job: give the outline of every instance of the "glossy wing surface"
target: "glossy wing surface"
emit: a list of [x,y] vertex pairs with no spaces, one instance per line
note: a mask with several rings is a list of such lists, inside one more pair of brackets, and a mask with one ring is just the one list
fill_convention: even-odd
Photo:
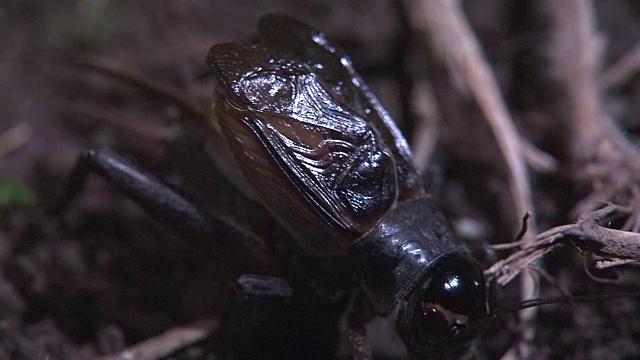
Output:
[[352,112],[357,113],[379,132],[383,140],[390,148],[395,158],[399,184],[399,200],[414,198],[423,192],[422,183],[413,163],[413,156],[406,140],[393,120],[367,85],[356,71],[350,58],[340,47],[332,44],[327,38],[325,34],[316,30],[301,22],[282,14],[271,14],[263,17],[258,24],[261,40],[271,48],[292,54],[300,61],[314,67],[316,73],[328,86],[337,92]]
[[320,34],[287,17],[281,19],[271,16],[263,19],[260,24],[260,38],[256,42],[215,45],[210,52],[209,62],[218,73],[220,84],[215,104],[218,124],[239,166],[265,205],[309,252],[325,255],[343,253],[359,235],[371,228],[395,203],[399,195],[404,196],[419,185],[406,144],[391,121],[389,127],[378,113],[384,111],[367,88],[359,85],[360,78],[343,78],[349,72],[344,59],[329,51],[330,45],[319,39]]

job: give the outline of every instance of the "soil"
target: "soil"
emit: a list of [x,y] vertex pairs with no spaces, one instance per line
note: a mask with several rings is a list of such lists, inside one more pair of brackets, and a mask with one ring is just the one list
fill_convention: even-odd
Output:
[[[0,110],[0,165],[0,359],[95,359],[111,355],[184,324],[220,318],[228,302],[231,285],[239,274],[259,272],[230,242],[203,244],[168,233],[126,198],[99,179],[94,178],[65,213],[52,214],[47,211],[62,191],[66,178],[83,148],[110,148],[185,191],[215,210],[268,239],[283,235],[264,210],[241,195],[209,161],[203,135],[188,125],[192,119],[169,101],[74,64],[87,56],[112,60],[148,78],[169,82],[204,97],[213,93],[212,74],[205,61],[210,45],[250,37],[261,14],[283,11],[323,31],[351,55],[357,67],[410,140],[416,126],[407,91],[425,68],[420,62],[418,40],[411,35],[398,1],[313,1],[277,0],[259,1],[69,1],[6,0],[0,3]],[[486,267],[503,255],[488,249],[488,244],[514,240],[520,215],[513,212],[501,155],[477,108],[458,110],[478,123],[471,128],[454,120],[445,124],[426,179],[455,228],[471,241],[480,262]],[[553,136],[553,117],[545,116],[543,103],[554,93],[534,92],[541,76],[553,76],[540,57],[545,39],[537,32],[538,25],[526,6],[507,0],[464,1],[466,13],[494,69],[523,137],[562,160],[562,142]],[[540,307],[534,326],[531,359],[640,359],[640,302],[633,296],[586,303],[567,303]],[[563,289],[574,294],[636,292],[640,286],[636,267],[598,273],[598,277],[618,277],[619,286],[594,281],[584,269],[593,266],[572,248],[552,252],[539,267],[543,277],[539,297],[557,296]],[[632,49],[640,39],[640,6],[633,0],[594,1],[605,47],[604,69]],[[585,193],[567,176],[568,168],[553,173],[532,175],[540,229],[570,222],[569,212]],[[466,354],[467,358],[497,359],[519,342],[519,326],[514,312],[494,318]],[[637,75],[623,87],[607,93],[603,100],[606,109],[631,139],[637,139],[640,79]],[[201,340],[167,358],[216,359],[208,342]],[[518,301],[517,282],[495,291],[497,307]]]

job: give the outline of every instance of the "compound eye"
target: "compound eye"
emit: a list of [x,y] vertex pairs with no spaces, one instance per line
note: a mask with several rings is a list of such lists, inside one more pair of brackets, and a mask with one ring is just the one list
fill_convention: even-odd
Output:
[[409,321],[408,328],[412,329],[410,334],[404,333],[413,348],[453,348],[468,343],[476,336],[487,316],[485,289],[484,279],[480,268],[471,260],[461,256],[452,256],[441,260],[433,267],[431,276],[426,278],[423,286],[410,296],[408,305],[413,307],[413,313]]
[[[452,317],[458,316],[445,308],[438,303],[431,302],[430,300],[420,301],[419,305],[414,316],[414,320],[416,327],[416,332],[425,342],[435,344],[440,344],[451,341],[451,334],[453,326],[452,321]],[[462,326],[468,321],[465,317]]]
[[477,321],[484,315],[484,285],[481,278],[474,276],[475,274],[454,272],[450,273],[445,272],[432,279],[433,280],[425,290],[416,310],[416,320],[423,337],[438,342],[446,341],[465,342],[473,338],[472,329]]

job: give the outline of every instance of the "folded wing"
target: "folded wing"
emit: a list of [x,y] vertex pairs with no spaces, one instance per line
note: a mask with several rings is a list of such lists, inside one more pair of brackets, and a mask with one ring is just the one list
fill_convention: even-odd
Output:
[[271,15],[262,19],[259,25],[259,39],[253,42],[223,44],[212,47],[208,60],[219,76],[218,93],[214,104],[216,124],[236,162],[250,185],[263,203],[309,253],[321,256],[343,255],[357,238],[368,230],[401,199],[413,197],[422,191],[418,176],[411,163],[411,156],[405,141],[393,122],[353,69],[347,57],[329,44],[324,35],[295,20],[279,15]]

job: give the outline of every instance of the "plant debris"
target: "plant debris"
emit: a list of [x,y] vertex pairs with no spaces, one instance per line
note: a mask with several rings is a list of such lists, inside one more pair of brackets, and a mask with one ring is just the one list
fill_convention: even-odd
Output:
[[[100,181],[92,181],[68,212],[51,216],[45,212],[59,193],[76,157],[85,147],[107,147],[138,162],[141,166],[203,200],[212,210],[265,237],[266,243],[282,234],[265,211],[239,193],[211,163],[202,124],[213,90],[211,73],[204,61],[211,44],[252,36],[257,18],[268,12],[286,12],[328,33],[335,43],[341,44],[410,140],[429,187],[453,224],[473,224],[473,231],[463,232],[493,285],[496,306],[537,298],[554,298],[573,294],[598,301],[547,305],[525,315],[497,317],[466,355],[477,359],[514,358],[639,358],[640,302],[636,296],[618,297],[619,293],[638,294],[637,263],[640,259],[640,117],[640,7],[632,0],[591,1],[419,0],[331,2],[264,1],[258,5],[248,3],[162,0],[154,2],[13,2],[0,6],[0,47],[10,50],[0,54],[0,228],[0,312],[1,316],[0,357],[27,359],[214,358],[209,337],[216,333],[216,323],[225,310],[232,283],[239,274],[258,272],[229,241],[197,247],[165,232],[128,201]],[[523,214],[530,213],[521,234],[516,236]],[[520,283],[512,281],[526,271]]]

